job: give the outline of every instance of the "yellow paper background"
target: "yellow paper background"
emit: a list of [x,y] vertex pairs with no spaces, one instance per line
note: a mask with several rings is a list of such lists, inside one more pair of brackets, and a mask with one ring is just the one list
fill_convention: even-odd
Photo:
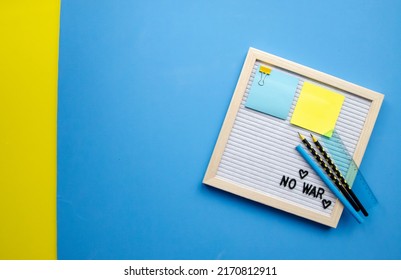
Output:
[[304,128],[328,137],[332,136],[344,99],[344,96],[314,84],[308,82],[304,82],[303,86],[298,100],[291,119],[291,123]]
[[14,0],[0,2],[0,168],[0,259],[56,259],[56,125],[58,48],[60,0]]

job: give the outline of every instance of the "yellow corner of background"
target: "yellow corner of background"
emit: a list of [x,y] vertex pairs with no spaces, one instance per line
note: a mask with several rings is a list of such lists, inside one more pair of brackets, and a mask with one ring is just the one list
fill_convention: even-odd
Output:
[[14,1],[0,1],[0,155],[0,259],[56,259],[56,148],[58,53],[60,0],[12,0]]

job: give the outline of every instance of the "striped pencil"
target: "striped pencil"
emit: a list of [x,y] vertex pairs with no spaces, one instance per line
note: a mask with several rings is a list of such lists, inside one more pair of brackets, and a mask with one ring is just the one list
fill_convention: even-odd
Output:
[[302,141],[307,148],[319,164],[341,192],[357,212],[361,210],[360,209],[359,207],[353,199],[348,191],[341,183],[338,179],[333,172],[322,159],[316,151],[302,134],[298,133]]

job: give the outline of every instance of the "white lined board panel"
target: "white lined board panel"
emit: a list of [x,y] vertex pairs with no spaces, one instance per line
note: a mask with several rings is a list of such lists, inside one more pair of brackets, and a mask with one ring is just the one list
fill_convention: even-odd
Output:
[[[294,148],[301,143],[298,135],[298,131],[309,138],[309,131],[289,123],[299,96],[304,81],[309,81],[345,96],[344,102],[335,128],[349,153],[353,155],[361,135],[372,101],[364,98],[326,85],[282,69],[278,69],[298,78],[299,82],[290,112],[286,120],[282,120],[274,117],[245,107],[245,103],[254,77],[261,62],[256,61],[251,74],[238,111],[217,169],[216,177],[234,184],[253,189],[258,192],[266,193],[271,197],[324,216],[330,217],[337,201],[332,193],[298,153]],[[324,189],[323,198],[332,202],[330,206],[325,209],[320,198],[313,195],[308,195],[303,192],[304,183]],[[292,189],[287,186],[280,185],[283,176],[296,179],[297,186]],[[299,173],[300,168],[309,172],[305,178],[301,179]],[[275,69],[270,64],[265,66]]]

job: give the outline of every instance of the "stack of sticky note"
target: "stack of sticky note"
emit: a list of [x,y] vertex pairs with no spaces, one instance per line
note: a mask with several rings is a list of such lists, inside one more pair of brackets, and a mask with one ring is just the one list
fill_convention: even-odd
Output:
[[287,73],[261,65],[255,75],[245,106],[249,108],[284,120],[290,117],[290,123],[331,138],[344,101],[344,96],[321,86],[308,82],[304,82],[294,110],[291,116],[289,115],[296,91],[299,84],[299,79]]
[[300,95],[291,119],[291,123],[307,129],[321,134],[328,137],[332,136],[344,100],[344,96],[322,87],[306,81],[303,85]]

